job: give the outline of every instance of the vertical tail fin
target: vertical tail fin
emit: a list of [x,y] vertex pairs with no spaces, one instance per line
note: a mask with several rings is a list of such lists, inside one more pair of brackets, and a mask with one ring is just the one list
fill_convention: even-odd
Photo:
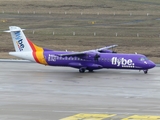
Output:
[[10,32],[11,34],[12,39],[14,46],[16,52],[25,52],[32,51],[32,49],[28,42],[27,38],[26,37],[23,32],[24,29],[19,28],[21,27],[14,26],[10,26],[9,29],[9,31],[4,31],[6,32]]
[[10,32],[11,34],[12,40],[14,45],[15,51],[16,52],[9,52],[9,54],[17,57],[33,61],[35,61],[35,62],[47,65],[47,63],[45,59],[44,53],[44,49],[41,47],[37,46],[31,42],[31,41],[27,39],[23,32],[24,29],[19,28],[21,27],[14,26],[10,26],[8,31],[3,31],[6,32]]

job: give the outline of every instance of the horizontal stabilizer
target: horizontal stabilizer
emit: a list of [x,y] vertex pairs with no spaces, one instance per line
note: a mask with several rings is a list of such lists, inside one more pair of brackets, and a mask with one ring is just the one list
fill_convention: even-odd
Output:
[[[2,31],[5,32],[9,33],[13,31],[13,32],[20,31],[17,29],[15,29],[13,30]],[[21,29],[23,31],[26,29]]]

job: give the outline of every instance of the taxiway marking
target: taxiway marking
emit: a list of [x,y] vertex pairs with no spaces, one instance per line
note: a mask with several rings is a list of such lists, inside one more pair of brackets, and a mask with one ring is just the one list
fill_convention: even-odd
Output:
[[78,114],[71,116],[61,119],[59,120],[100,120],[111,117],[115,116],[117,114],[89,114],[82,113]]
[[156,116],[144,115],[145,116],[141,115],[135,115],[128,117],[121,120],[160,120],[160,116]]

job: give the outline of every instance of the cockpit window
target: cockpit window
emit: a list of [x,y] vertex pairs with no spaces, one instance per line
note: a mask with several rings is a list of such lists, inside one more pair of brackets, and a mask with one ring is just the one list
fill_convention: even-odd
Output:
[[141,56],[140,61],[147,61],[148,59],[146,57],[142,57]]

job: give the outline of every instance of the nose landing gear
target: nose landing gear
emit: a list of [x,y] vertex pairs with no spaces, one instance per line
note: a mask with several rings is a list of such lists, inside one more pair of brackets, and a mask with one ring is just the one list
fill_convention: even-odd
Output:
[[145,75],[146,74],[148,73],[148,70],[143,70]]

